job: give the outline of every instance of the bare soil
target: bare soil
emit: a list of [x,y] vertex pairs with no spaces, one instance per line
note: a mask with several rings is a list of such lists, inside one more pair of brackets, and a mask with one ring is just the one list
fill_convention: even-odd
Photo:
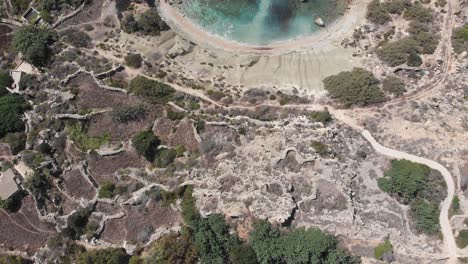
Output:
[[44,246],[48,238],[56,234],[56,233],[52,225],[41,221],[38,217],[33,198],[31,196],[27,196],[22,201],[21,209],[17,212],[8,214],[5,210],[0,210],[0,242],[2,248],[9,249],[22,250],[31,253]]

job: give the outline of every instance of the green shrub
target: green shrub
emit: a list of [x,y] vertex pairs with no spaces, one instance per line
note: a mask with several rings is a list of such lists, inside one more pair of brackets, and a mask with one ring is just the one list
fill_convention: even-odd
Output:
[[18,85],[20,90],[24,90],[28,89],[33,90],[37,90],[40,86],[41,83],[37,80],[35,75],[29,74],[25,74],[23,73],[21,77],[21,79]]
[[226,96],[222,91],[212,90],[208,90],[207,93],[208,96],[212,99],[217,101],[222,99],[222,98]]
[[132,143],[138,154],[143,156],[144,157],[149,161],[153,161],[157,152],[157,149],[161,142],[154,134],[152,131],[141,131],[133,137],[132,142]]
[[178,193],[174,192],[169,192],[159,188],[155,188],[151,190],[146,192],[145,194],[149,195],[150,198],[157,202],[162,202],[163,207],[164,206],[168,206],[175,203],[178,197]]
[[193,197],[193,186],[189,185],[184,187],[183,194],[181,205],[183,219],[186,225],[188,225],[192,226],[200,217],[195,205],[195,200]]
[[419,32],[419,33],[413,36],[413,37],[418,43],[421,49],[421,53],[424,54],[433,54],[438,45],[439,41],[439,37],[435,34],[434,34],[427,32]]
[[73,125],[67,126],[66,131],[69,138],[81,149],[85,151],[98,149],[102,146],[110,142],[111,137],[108,132],[96,137],[90,136],[85,132],[82,124],[78,122]]
[[333,119],[332,116],[328,110],[323,110],[325,111],[316,111],[312,112],[310,116],[313,121],[318,122],[325,124],[329,123],[334,120]]
[[159,34],[161,30],[162,31],[167,30],[168,28],[167,24],[162,20],[157,11],[155,8],[153,8],[148,10],[141,14],[138,20],[138,24],[141,29],[144,33],[151,34]]
[[13,8],[14,13],[18,15],[21,15],[28,9],[30,2],[29,0],[11,0],[11,4]]
[[173,149],[163,149],[157,153],[157,156],[155,160],[155,166],[159,167],[160,168],[165,168],[169,165],[175,160],[177,156],[177,152]]
[[377,55],[379,58],[390,66],[394,67],[402,64],[406,62],[410,54],[417,52],[419,44],[415,39],[408,37],[395,41],[386,43],[380,47],[377,51]]
[[140,26],[138,22],[135,18],[133,14],[129,14],[124,17],[123,18],[121,22],[122,29],[126,32],[128,33],[132,33],[136,32],[140,30]]
[[308,228],[310,229],[298,228],[291,232],[282,235],[277,228],[273,228],[267,221],[261,221],[254,224],[254,228],[250,234],[250,238],[252,247],[256,253],[259,263],[338,263],[345,264],[360,263],[359,258],[351,257],[338,248],[338,242],[336,238],[323,232],[316,228]]
[[15,32],[12,43],[14,49],[22,53],[25,60],[36,66],[45,66],[48,62],[52,54],[52,51],[50,47],[55,40],[54,34],[50,30],[46,28],[42,28],[31,26],[25,26]]
[[421,21],[411,21],[409,24],[408,32],[413,35],[416,35],[422,32],[430,32],[430,27],[425,23],[419,22]]
[[7,71],[0,71],[0,97],[1,97],[8,94],[8,90],[5,88],[10,88],[13,83],[13,80],[9,74],[9,72]]
[[112,198],[116,196],[117,194],[117,189],[114,183],[110,182],[105,182],[100,186],[98,195],[100,199],[101,198]]
[[430,235],[434,235],[438,232],[440,227],[439,224],[439,215],[440,213],[439,208],[439,204],[433,202],[429,202],[422,199],[417,199],[410,204],[411,210],[413,216],[416,221],[416,229],[420,232]]
[[463,249],[464,248],[468,245],[468,229],[464,229],[460,231],[456,239],[456,242],[459,248]]
[[461,27],[453,30],[452,41],[453,48],[456,53],[459,54],[463,52],[463,51],[467,51],[468,53],[468,24],[466,23]]
[[184,118],[185,117],[185,113],[183,112],[168,111],[167,116],[169,119],[174,121],[176,120],[180,120]]
[[421,65],[422,65],[422,59],[420,55],[417,52],[413,51],[414,52],[410,52],[409,56],[408,54],[407,63],[405,63],[409,66],[413,67],[417,67]]
[[404,94],[404,92],[406,92],[405,86],[402,80],[399,78],[395,76],[387,76],[382,82],[382,87],[383,91],[390,93],[396,96],[400,96]]
[[0,208],[10,212],[17,212],[21,207],[21,202],[24,197],[24,196],[28,195],[23,191],[19,191],[12,196],[4,200],[0,198]]
[[406,160],[393,160],[391,168],[385,172],[383,178],[378,179],[378,185],[384,191],[397,196],[404,204],[408,204],[411,201],[416,198],[417,194],[425,187],[425,179],[430,172],[430,168],[424,165]]
[[90,36],[86,33],[82,31],[75,29],[68,29],[66,30],[61,32],[60,34],[62,38],[63,41],[69,44],[74,47],[79,48],[91,48],[91,44],[92,40]]
[[432,22],[433,19],[432,10],[423,6],[421,3],[418,2],[412,5],[413,6],[408,7],[404,14],[404,18],[408,20],[412,20],[417,21],[424,23],[427,23]]
[[24,124],[22,118],[24,111],[30,108],[29,105],[21,96],[17,95],[10,94],[0,97],[0,138],[4,136],[8,133],[16,132],[20,131],[24,128]]
[[125,64],[133,68],[140,68],[142,64],[142,58],[140,54],[132,54],[132,53],[125,56]]
[[21,132],[16,132],[18,133],[9,133],[5,136],[4,141],[4,142],[8,144],[13,155],[17,154],[21,151],[25,149],[26,143],[26,134]]
[[315,151],[321,156],[323,156],[329,153],[329,150],[327,145],[319,141],[312,141],[312,143],[311,144]]
[[383,260],[383,255],[386,253],[392,253],[393,251],[393,246],[388,238],[387,237],[384,242],[375,247],[374,252],[374,258],[378,259],[379,260]]
[[173,99],[173,95],[176,91],[170,86],[155,80],[151,80],[146,78],[142,76],[138,76],[131,80],[128,87],[131,92],[139,96],[144,97],[153,103],[159,104],[166,103]]
[[378,179],[378,185],[381,189],[397,198],[401,203],[410,205],[413,219],[415,220],[417,230],[426,234],[433,235],[439,230],[439,204],[442,200],[445,194],[441,194],[441,189],[445,191],[445,185],[439,174],[433,172],[430,168],[425,165],[420,164],[405,160],[393,160],[391,168],[385,172],[383,178]]
[[459,214],[461,209],[460,202],[460,200],[458,196],[459,195],[455,195],[453,199],[451,204],[450,213],[451,215],[455,214]]
[[8,256],[0,256],[0,263],[5,264],[24,264],[31,263],[31,262],[25,259],[20,256],[6,255]]
[[92,263],[99,264],[128,264],[130,256],[128,256],[123,248],[107,248],[105,249],[95,250],[82,253],[78,256],[77,264],[88,264]]
[[231,246],[228,253],[229,255],[229,259],[232,264],[256,264],[258,263],[255,252],[251,246],[247,244],[243,243],[244,244],[239,244]]
[[89,216],[90,216],[94,208],[90,207],[86,207],[86,208],[81,207],[68,217],[67,222],[68,229],[72,238],[77,239],[83,234],[84,234],[86,226],[88,223]]
[[133,121],[138,121],[144,119],[146,115],[147,111],[145,107],[141,105],[137,105],[139,106],[117,106],[113,109],[112,114],[112,120],[117,123],[127,123]]
[[387,11],[382,5],[379,0],[374,0],[368,4],[366,16],[367,19],[374,24],[383,25],[391,21],[391,18]]
[[336,99],[346,107],[350,107],[355,105],[360,106],[365,106],[377,103],[383,102],[387,99],[379,87],[379,81],[374,77],[372,73],[361,68],[354,68],[351,72],[347,71],[334,75],[328,77],[323,80],[325,88],[328,91],[331,98]]
[[411,6],[411,1],[409,0],[392,0],[384,3],[382,5],[386,11],[392,14],[402,14],[407,8]]
[[198,257],[198,253],[193,241],[189,233],[185,231],[183,234],[179,235],[175,233],[170,233],[164,236],[157,241],[149,257],[144,260],[144,264],[157,263],[183,263],[192,264],[197,263]]

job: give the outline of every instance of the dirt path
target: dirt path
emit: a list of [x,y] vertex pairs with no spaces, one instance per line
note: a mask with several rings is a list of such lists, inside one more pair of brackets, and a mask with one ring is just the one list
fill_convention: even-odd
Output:
[[421,157],[385,147],[376,141],[368,130],[363,130],[361,133],[363,137],[367,140],[378,153],[397,159],[404,159],[426,165],[431,168],[440,172],[445,180],[447,187],[447,196],[443,202],[439,218],[445,248],[448,255],[448,259],[447,263],[457,263],[457,246],[456,244],[448,214],[454,196],[455,186],[452,176],[446,168],[438,162]]

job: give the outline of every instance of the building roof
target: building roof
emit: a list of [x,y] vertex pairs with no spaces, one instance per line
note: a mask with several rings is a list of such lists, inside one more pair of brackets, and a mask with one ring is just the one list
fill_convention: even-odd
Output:
[[0,174],[0,198],[4,200],[7,199],[16,193],[19,189],[19,187],[15,180],[16,179],[16,175],[14,174],[13,170],[9,169],[8,170]]

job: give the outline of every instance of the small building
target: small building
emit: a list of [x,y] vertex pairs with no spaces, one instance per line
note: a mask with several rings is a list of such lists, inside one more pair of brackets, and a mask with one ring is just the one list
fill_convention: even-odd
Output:
[[12,169],[8,169],[0,174],[0,199],[5,200],[11,197],[15,194],[21,189],[20,186],[20,180]]
[[10,76],[11,76],[13,80],[12,89],[15,91],[19,91],[19,84],[24,73],[29,74],[37,74],[38,70],[33,66],[29,63],[25,61],[21,61],[21,62],[14,70],[10,70]]
[[41,18],[39,12],[35,9],[33,7],[29,7],[22,16],[23,19],[25,23],[29,23],[33,25],[34,25],[40,22]]

